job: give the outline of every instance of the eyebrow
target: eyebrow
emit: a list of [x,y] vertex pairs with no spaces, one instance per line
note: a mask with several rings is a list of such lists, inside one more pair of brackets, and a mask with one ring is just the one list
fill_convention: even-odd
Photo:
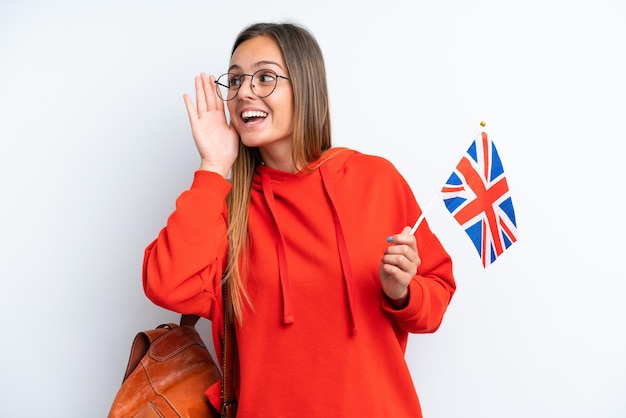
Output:
[[[254,67],[257,68],[267,65],[274,65],[278,67],[282,70],[284,71],[284,69],[278,62],[267,60],[263,60],[254,64]],[[234,69],[241,69],[241,67],[235,64],[234,64],[230,66],[228,70],[229,72]]]

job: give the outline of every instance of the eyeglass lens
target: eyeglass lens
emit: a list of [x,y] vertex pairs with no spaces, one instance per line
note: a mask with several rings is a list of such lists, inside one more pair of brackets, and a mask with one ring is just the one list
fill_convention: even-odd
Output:
[[247,74],[226,73],[220,76],[217,80],[217,92],[221,99],[227,101],[231,100],[237,96],[239,89],[245,81],[245,77],[251,77],[251,90],[257,97],[262,98],[269,96],[274,90],[277,84],[277,76],[275,72],[271,70],[260,70],[251,75]]

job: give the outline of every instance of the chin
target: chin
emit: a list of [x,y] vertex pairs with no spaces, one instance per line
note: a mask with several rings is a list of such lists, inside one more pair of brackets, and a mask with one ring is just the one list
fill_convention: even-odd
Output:
[[242,135],[240,132],[240,139],[242,143],[248,147],[258,147],[271,144],[278,141],[274,138],[267,135],[268,134],[262,135],[260,132],[252,134],[248,132],[244,132]]
[[251,148],[258,147],[264,144],[264,141],[259,139],[260,138],[252,138],[249,136],[241,136],[240,134],[240,139],[242,143],[246,146]]

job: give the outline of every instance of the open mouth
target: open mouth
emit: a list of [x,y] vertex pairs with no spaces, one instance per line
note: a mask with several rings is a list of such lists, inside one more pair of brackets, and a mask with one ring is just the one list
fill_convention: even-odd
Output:
[[244,123],[249,123],[257,121],[266,118],[268,115],[268,113],[260,111],[244,111],[246,112],[242,112],[241,117],[243,119]]

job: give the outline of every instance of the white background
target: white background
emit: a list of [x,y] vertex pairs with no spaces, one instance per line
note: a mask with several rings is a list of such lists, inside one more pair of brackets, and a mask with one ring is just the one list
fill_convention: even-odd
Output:
[[[498,147],[515,204],[520,238],[491,268],[483,269],[471,243],[438,200],[426,217],[454,259],[458,289],[440,331],[432,335],[412,336],[406,353],[426,418],[626,417],[626,291],[623,156],[626,85],[626,5],[621,1],[426,1],[294,2],[290,0],[219,2],[202,0],[0,1],[0,314],[3,321],[0,348],[0,417],[104,417],[121,381],[135,332],[176,319],[176,315],[153,306],[143,295],[140,272],[144,248],[164,225],[178,195],[189,186],[198,163],[181,94],[193,91],[193,76],[202,71],[218,74],[225,71],[232,42],[240,29],[254,21],[291,19],[313,30],[325,54],[330,85],[334,143],[390,158],[406,178],[424,207],[469,142],[480,120]],[[200,326],[209,339],[207,321]]]

